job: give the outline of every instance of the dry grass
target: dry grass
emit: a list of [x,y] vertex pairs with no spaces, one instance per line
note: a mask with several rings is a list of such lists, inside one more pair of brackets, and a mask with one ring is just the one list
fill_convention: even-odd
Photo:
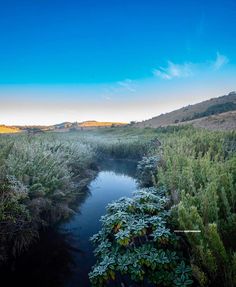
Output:
[[204,128],[211,130],[236,130],[236,111],[230,111],[232,112],[221,113],[223,114],[214,115],[207,117],[202,118],[190,121],[185,123],[191,124],[195,127],[199,127]]
[[21,131],[18,129],[19,128],[4,126],[6,125],[0,125],[0,134],[9,133],[17,133]]
[[204,112],[210,107],[216,105],[223,104],[231,102],[236,104],[236,93],[233,92],[228,95],[216,98],[211,99],[194,105],[190,105],[182,108],[150,119],[142,122],[137,123],[133,126],[144,128],[142,127],[150,127],[154,128],[170,126],[171,125],[182,125],[191,124],[196,127],[200,127],[215,130],[236,130],[236,115],[235,111],[231,111],[220,114],[204,117],[197,119],[186,121],[182,120],[193,117],[195,114]]
[[87,121],[80,123],[80,127],[104,127],[119,126],[125,125],[128,123],[116,122],[106,122],[90,121]]

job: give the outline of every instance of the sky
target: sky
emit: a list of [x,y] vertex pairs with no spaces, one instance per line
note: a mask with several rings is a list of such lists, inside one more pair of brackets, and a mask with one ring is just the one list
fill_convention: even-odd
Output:
[[65,121],[99,120],[104,121],[140,121],[183,106],[226,94],[236,89],[236,0],[230,0],[171,0],[56,0],[0,0],[0,124],[14,125],[35,124],[53,124]]

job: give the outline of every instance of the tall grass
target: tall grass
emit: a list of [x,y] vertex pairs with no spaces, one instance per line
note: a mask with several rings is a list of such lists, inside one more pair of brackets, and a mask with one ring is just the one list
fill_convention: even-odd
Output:
[[123,159],[139,160],[145,155],[149,153],[152,147],[152,143],[151,141],[156,135],[152,130],[146,129],[143,130],[134,128],[124,127],[118,128],[111,128],[101,129],[93,131],[85,132],[81,134],[84,142],[89,143],[97,154],[98,158],[102,158],[106,157],[108,158]]
[[157,185],[165,186],[169,191],[175,205],[172,210],[173,212],[173,224],[176,228],[200,230],[202,233],[187,233],[185,238],[189,245],[189,252],[192,258],[191,262],[194,275],[200,286],[235,286],[236,282],[236,266],[235,262],[236,250],[236,136],[236,132],[212,132],[204,130],[191,129],[185,130],[181,130],[169,133],[161,133],[163,145],[163,160],[166,164],[158,169],[157,175],[158,181]]
[[0,136],[0,143],[1,150],[0,155],[0,162],[1,174],[0,181],[1,185],[0,194],[0,223],[1,231],[0,244],[2,248],[0,250],[0,260],[5,259],[8,254],[13,253],[15,254],[26,248],[38,235],[38,231],[41,227],[58,221],[70,215],[73,211],[70,207],[73,202],[80,192],[83,187],[86,186],[94,175],[97,163],[105,157],[113,158],[140,159],[144,153],[148,151],[149,147],[146,137],[142,137],[142,141],[132,130],[126,129],[116,129],[110,128],[97,131],[62,133],[50,133],[31,135],[21,134],[10,136]]
[[70,205],[73,201],[81,192],[82,188],[87,184],[94,174],[93,167],[95,159],[95,154],[89,144],[85,144],[81,142],[75,137],[68,138],[51,134],[30,136],[25,135],[9,136],[4,136],[0,138],[1,151],[0,156],[1,173],[0,182],[1,186],[0,191],[0,227],[1,232],[0,241],[0,259],[4,260],[10,253],[16,254],[26,248],[38,234],[38,229],[42,226],[56,222],[68,216],[73,212]]

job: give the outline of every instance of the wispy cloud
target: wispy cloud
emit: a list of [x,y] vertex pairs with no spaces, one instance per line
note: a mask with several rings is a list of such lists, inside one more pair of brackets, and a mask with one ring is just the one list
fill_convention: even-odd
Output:
[[215,61],[210,61],[208,60],[204,62],[198,63],[189,62],[185,62],[182,64],[177,64],[170,61],[168,61],[168,63],[166,67],[161,67],[161,66],[153,70],[153,75],[162,79],[166,80],[170,80],[176,78],[186,78],[207,70],[212,72],[213,71],[219,70],[229,62],[229,61],[228,57],[218,52],[217,51]]
[[193,73],[192,68],[193,70],[193,65],[192,63],[176,64],[170,61],[168,61],[168,63],[167,67],[159,67],[158,69],[154,69],[153,72],[154,76],[160,77],[160,78],[168,80],[175,78],[182,78],[191,76]]
[[103,99],[110,100],[117,96],[118,95],[120,96],[130,94],[130,93],[135,94],[137,90],[137,82],[133,80],[127,78],[127,79],[120,81],[116,82],[112,84],[107,85],[104,89],[104,94],[102,97]]
[[215,70],[219,70],[222,66],[226,65],[229,61],[228,57],[219,53],[218,51],[216,57],[216,58],[214,62],[213,61],[213,66]]
[[124,79],[126,80],[117,82],[118,85],[126,90],[130,91],[131,92],[136,92],[136,86],[135,81],[134,81],[130,79]]

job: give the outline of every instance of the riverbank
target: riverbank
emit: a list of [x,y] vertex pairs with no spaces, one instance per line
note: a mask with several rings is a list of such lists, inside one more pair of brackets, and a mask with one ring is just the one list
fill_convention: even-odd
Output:
[[0,177],[0,227],[1,231],[0,244],[0,262],[4,263],[6,259],[17,256],[28,248],[30,244],[39,238],[39,229],[52,225],[70,216],[74,212],[72,208],[73,203],[81,196],[86,185],[93,179],[97,172],[95,155],[91,147],[76,140],[69,140],[57,137],[56,135],[48,134],[49,135],[31,136],[24,135],[12,136],[4,136],[0,138],[0,166],[1,170]]
[[117,160],[109,160],[100,165],[100,170],[96,177],[90,184],[83,202],[78,202],[77,211],[67,221],[52,228],[47,229],[41,233],[39,241],[31,246],[28,251],[3,269],[2,270],[1,277],[8,280],[8,286],[14,286],[19,283],[26,287],[30,286],[41,287],[41,286],[50,287],[79,286],[84,287],[91,286],[89,281],[88,274],[95,263],[95,258],[93,254],[93,246],[89,239],[95,233],[101,228],[100,217],[105,214],[107,204],[124,196],[130,197],[137,188],[135,179],[136,165],[134,162]]

